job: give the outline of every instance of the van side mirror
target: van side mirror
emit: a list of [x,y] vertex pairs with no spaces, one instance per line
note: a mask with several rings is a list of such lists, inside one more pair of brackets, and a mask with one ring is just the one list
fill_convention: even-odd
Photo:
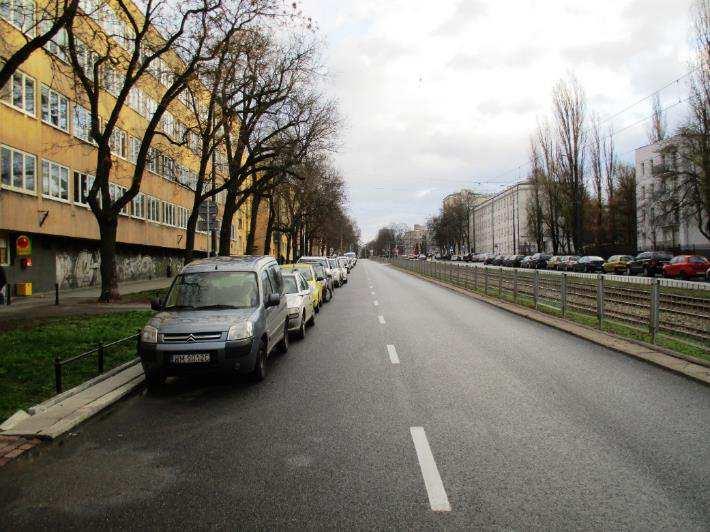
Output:
[[268,308],[279,305],[281,301],[281,297],[280,294],[272,293],[267,298],[265,303],[265,307]]
[[160,311],[163,310],[163,304],[160,298],[154,298],[153,300],[152,298],[150,305],[152,310],[156,311]]

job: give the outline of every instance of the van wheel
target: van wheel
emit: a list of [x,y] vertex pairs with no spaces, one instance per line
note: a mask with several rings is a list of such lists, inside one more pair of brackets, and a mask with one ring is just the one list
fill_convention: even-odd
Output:
[[301,340],[305,339],[306,333],[306,320],[305,315],[306,317],[305,309],[301,318],[301,325],[298,331],[298,338]]
[[315,305],[314,306],[314,314],[319,313],[320,311],[321,302],[320,301]]
[[266,363],[267,355],[266,350],[266,346],[263,340],[262,340],[257,356],[254,368],[250,375],[251,380],[255,382],[260,382],[264,380],[266,376],[267,370]]
[[280,353],[284,354],[288,352],[289,346],[289,339],[288,324],[287,320],[284,326],[284,334],[283,339],[279,343],[277,347]]

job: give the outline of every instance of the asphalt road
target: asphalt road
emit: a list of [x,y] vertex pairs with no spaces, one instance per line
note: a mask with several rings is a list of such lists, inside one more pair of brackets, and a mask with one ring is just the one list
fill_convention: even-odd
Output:
[[349,281],[323,309],[305,341],[293,342],[287,355],[274,357],[265,383],[232,385],[215,379],[173,381],[158,395],[137,394],[30,460],[19,460],[0,470],[0,528],[11,530],[46,528],[381,528],[708,529],[710,525],[710,388],[468,298],[380,264],[361,260]]

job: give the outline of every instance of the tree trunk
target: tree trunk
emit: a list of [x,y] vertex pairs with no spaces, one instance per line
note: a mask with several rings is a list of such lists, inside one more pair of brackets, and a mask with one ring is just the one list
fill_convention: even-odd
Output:
[[245,252],[250,255],[256,254],[255,241],[255,236],[258,218],[258,212],[262,197],[258,194],[253,194],[252,201],[250,219],[250,226],[248,231]]
[[231,253],[231,227],[234,215],[238,208],[236,201],[236,191],[232,191],[231,187],[228,191],[225,202],[223,213],[222,224],[220,229],[219,238],[218,254],[221,256],[229,256]]
[[268,218],[266,230],[264,240],[264,255],[270,255],[271,249],[271,244],[273,229],[275,218],[275,214],[273,202],[271,198],[267,197],[268,214]]
[[193,209],[187,221],[185,249],[184,254],[184,264],[190,263],[194,258],[194,251],[196,235],[196,229],[199,216],[199,206]]
[[116,266],[116,240],[118,220],[115,216],[103,217],[99,222],[100,242],[100,246],[99,250],[100,254],[101,290],[99,302],[108,302],[119,299]]

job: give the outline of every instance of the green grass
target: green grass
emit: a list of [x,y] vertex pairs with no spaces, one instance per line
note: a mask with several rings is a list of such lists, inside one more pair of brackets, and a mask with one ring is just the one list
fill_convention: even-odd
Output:
[[152,299],[161,298],[165,295],[168,289],[166,287],[162,289],[157,289],[147,290],[139,292],[131,293],[121,295],[120,301],[123,303],[142,302],[149,303]]
[[[98,343],[106,343],[135,334],[153,314],[149,311],[132,311],[128,312],[93,316],[64,317],[47,320],[0,333],[0,344],[3,354],[0,363],[0,420],[4,420],[19,409],[25,409],[54,395],[54,376],[53,361],[55,354],[65,359],[96,347]],[[63,366],[63,383],[66,390],[97,375],[97,360],[94,355],[82,360]],[[105,367],[106,371],[137,356],[135,342],[131,341],[106,350]]]
[[[705,360],[710,362],[710,351],[690,341],[685,341],[679,337],[659,333],[656,338],[656,344],[681,354]],[[650,333],[644,330],[605,318],[602,330],[626,338],[651,343],[652,339]],[[594,328],[598,328],[598,321],[596,316],[581,313],[568,309],[566,313],[565,319]],[[536,307],[532,297],[519,293],[516,301],[514,301],[512,292],[504,288],[500,299],[530,308]],[[454,277],[454,282],[447,276],[440,281],[464,288],[470,291],[485,295],[482,278],[478,279],[478,288],[474,289],[469,286],[465,286]],[[558,317],[562,317],[561,310],[555,306],[547,305],[543,299],[536,310]],[[662,290],[684,295],[701,296],[707,296],[707,291],[675,289],[663,287]],[[489,284],[487,296],[499,298],[497,280],[492,280]],[[428,277],[437,278],[429,275],[423,274]],[[590,278],[590,283],[596,282]]]

